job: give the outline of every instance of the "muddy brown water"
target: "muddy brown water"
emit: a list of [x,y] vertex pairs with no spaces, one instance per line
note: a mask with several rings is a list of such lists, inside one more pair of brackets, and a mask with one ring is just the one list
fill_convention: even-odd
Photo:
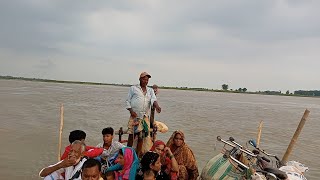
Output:
[[[63,147],[67,145],[69,132],[75,129],[82,129],[87,133],[86,144],[91,145],[97,145],[102,139],[101,132],[102,128],[110,126],[115,128],[126,127],[129,114],[125,107],[125,101],[128,91],[127,87],[50,83],[13,80],[0,80],[0,140],[1,144],[0,153],[0,179],[39,179],[38,174],[41,168],[54,163],[57,161],[60,114],[59,109],[60,103],[64,104],[64,112]],[[295,131],[306,108],[311,111],[306,123],[289,159],[301,162],[308,166],[310,170],[305,174],[308,179],[317,179],[320,175],[320,162],[318,153],[320,141],[319,129],[320,105],[320,98],[272,96],[191,91],[169,90],[160,89],[158,97],[162,110],[161,114],[156,114],[156,119],[168,124],[169,130],[166,134],[159,134],[157,138],[166,142],[174,130],[181,129],[185,132],[186,142],[193,150],[197,159],[200,173],[207,161],[213,157],[220,151],[222,144],[216,141],[217,136],[227,139],[231,136],[244,145],[250,139],[255,139],[257,135],[257,128],[260,121],[264,121],[261,140],[261,147],[267,151],[282,157]]]

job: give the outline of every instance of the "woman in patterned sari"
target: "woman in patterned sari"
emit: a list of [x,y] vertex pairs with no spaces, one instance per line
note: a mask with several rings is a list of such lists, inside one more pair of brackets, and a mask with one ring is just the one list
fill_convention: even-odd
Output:
[[178,164],[179,168],[179,175],[178,179],[189,180],[196,180],[199,175],[197,163],[194,155],[192,151],[187,145],[185,142],[185,137],[183,132],[179,130],[176,131],[175,130],[167,143],[167,147],[169,147],[175,158]]

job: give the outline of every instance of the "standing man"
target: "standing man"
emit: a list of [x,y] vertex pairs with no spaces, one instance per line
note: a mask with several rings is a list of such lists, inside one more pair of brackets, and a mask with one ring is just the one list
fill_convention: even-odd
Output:
[[155,95],[157,95],[159,91],[158,86],[159,85],[154,84],[152,87],[152,88],[154,91]]
[[138,135],[138,141],[136,150],[139,157],[142,152],[146,152],[151,148],[152,144],[148,145],[151,147],[143,147],[143,140],[149,136],[150,121],[148,117],[149,111],[152,105],[153,105],[158,113],[160,113],[161,109],[158,103],[153,89],[148,87],[147,87],[149,79],[152,76],[146,72],[142,72],[139,77],[140,84],[136,85],[130,87],[128,95],[126,102],[126,109],[130,112],[130,116],[128,124],[128,132],[129,134],[127,146],[132,147],[135,136],[133,135]]

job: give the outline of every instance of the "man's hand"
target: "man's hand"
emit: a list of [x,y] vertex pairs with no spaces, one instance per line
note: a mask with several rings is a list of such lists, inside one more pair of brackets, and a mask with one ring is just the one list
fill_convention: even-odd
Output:
[[156,100],[153,104],[153,105],[158,113],[162,112],[161,111],[161,110],[160,106],[159,106],[157,101]]
[[131,118],[134,119],[137,117],[136,111],[135,113],[132,109],[132,108],[127,109],[129,110]]
[[76,162],[76,160],[74,159],[69,159],[68,157],[66,158],[61,162],[61,166],[64,168],[74,165]]
[[134,120],[133,125],[135,126],[137,126],[141,123],[138,121]]
[[131,111],[130,114],[133,119],[135,119],[137,116],[137,114],[133,111]]
[[161,111],[161,107],[157,106],[156,109],[156,110],[159,114]]

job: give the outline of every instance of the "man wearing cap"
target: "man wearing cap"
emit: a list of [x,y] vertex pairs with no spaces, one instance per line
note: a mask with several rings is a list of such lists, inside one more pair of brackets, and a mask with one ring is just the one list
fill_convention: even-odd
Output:
[[150,126],[150,122],[148,117],[149,111],[152,105],[153,105],[158,113],[160,113],[161,109],[157,102],[157,99],[154,92],[152,88],[147,87],[148,82],[151,75],[146,72],[142,72],[139,77],[140,84],[134,85],[130,87],[127,99],[126,100],[126,109],[130,112],[130,116],[128,124],[128,131],[129,135],[128,142],[128,146],[132,147],[134,138],[134,134],[138,135],[138,141],[136,150],[138,155],[147,151],[152,147],[152,143],[143,145],[143,140],[149,137],[151,142],[149,131]]

